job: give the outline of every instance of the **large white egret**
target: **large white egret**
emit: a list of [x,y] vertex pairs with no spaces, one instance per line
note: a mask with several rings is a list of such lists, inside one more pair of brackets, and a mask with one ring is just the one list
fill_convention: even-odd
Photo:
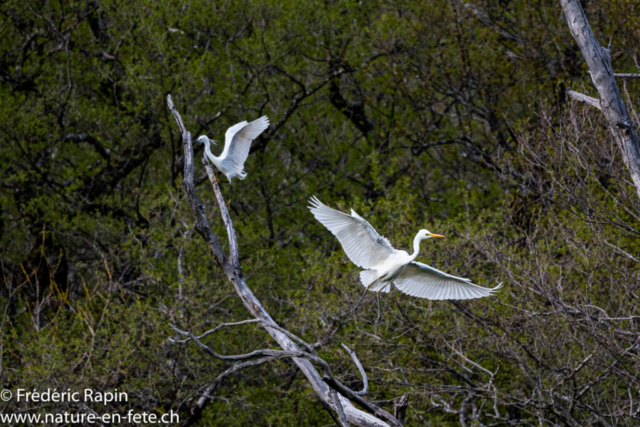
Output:
[[247,174],[244,170],[244,164],[248,156],[250,150],[251,142],[270,126],[268,116],[264,116],[250,123],[246,121],[238,123],[227,130],[225,136],[225,145],[223,151],[219,157],[214,156],[210,149],[210,144],[217,142],[209,139],[206,135],[202,135],[194,142],[205,143],[205,152],[211,161],[227,178],[231,182],[232,178],[245,179]]
[[366,288],[360,302],[368,290],[380,292],[389,292],[392,284],[403,293],[413,296],[434,300],[456,300],[480,298],[490,296],[501,287],[501,284],[493,288],[486,288],[473,284],[470,279],[453,276],[422,263],[413,261],[418,257],[421,241],[430,238],[441,238],[445,236],[432,233],[425,229],[420,230],[415,237],[413,243],[414,252],[410,254],[403,250],[395,250],[386,238],[379,235],[369,223],[352,209],[350,215],[328,207],[312,196],[309,208],[317,220],[337,237],[350,260],[357,266],[366,269],[360,272],[360,282]]

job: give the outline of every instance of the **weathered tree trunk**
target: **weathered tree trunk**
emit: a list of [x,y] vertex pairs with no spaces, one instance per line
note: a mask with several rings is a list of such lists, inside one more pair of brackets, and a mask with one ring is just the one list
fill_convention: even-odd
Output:
[[[218,239],[210,228],[204,210],[204,206],[196,194],[194,182],[194,162],[191,135],[186,129],[178,112],[169,95],[167,99],[167,103],[177,122],[181,132],[184,146],[184,169],[183,186],[196,220],[195,228],[208,244],[215,261],[222,269],[232,284],[247,310],[257,319],[263,322],[266,330],[284,350],[291,352],[300,352],[298,345],[277,326],[272,318],[252,292],[245,280],[241,270],[234,228],[224,200],[217,183],[212,165],[206,161],[205,168],[213,187],[229,239],[229,257],[226,256]],[[309,360],[294,356],[293,361],[305,375],[319,398],[337,412],[343,422],[343,415],[352,425],[367,427],[383,427],[391,425],[401,427],[400,423],[390,414],[351,392],[353,398],[373,413],[386,420],[387,422],[357,408],[346,398],[339,393],[345,392],[334,393]]]
[[[607,120],[611,131],[622,152],[624,161],[629,171],[639,197],[640,197],[640,147],[638,140],[615,78],[611,61],[610,50],[599,45],[588,22],[579,0],[560,0],[570,30],[580,49],[582,54],[586,61],[594,84],[598,91],[600,108]],[[583,101],[580,97],[570,94],[576,98]]]

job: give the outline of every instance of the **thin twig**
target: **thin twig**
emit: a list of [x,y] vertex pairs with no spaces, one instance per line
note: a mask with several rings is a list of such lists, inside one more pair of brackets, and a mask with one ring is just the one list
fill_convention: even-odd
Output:
[[[224,327],[236,326],[253,323],[258,323],[262,321],[259,319],[247,319],[249,320],[239,321],[241,322],[223,323],[218,325],[214,328],[205,332],[195,338],[201,339],[215,332]],[[175,340],[171,338],[169,340],[174,343],[186,343],[191,341],[191,337],[183,340]]]
[[637,263],[640,262],[634,257],[630,254],[618,247],[612,244],[605,240],[603,240],[604,243],[609,246],[613,248],[621,254],[632,260]]
[[203,343],[195,336],[189,332],[180,330],[172,324],[169,324],[175,331],[181,335],[189,337],[195,343],[208,354],[217,359],[222,360],[236,361],[249,359],[261,356],[269,356],[279,358],[300,358],[305,359],[321,367],[325,376],[331,377],[331,371],[329,366],[325,361],[318,357],[300,350],[298,351],[289,351],[266,349],[255,350],[248,353],[236,355],[221,355],[216,352],[210,347]]
[[593,356],[593,353],[591,353],[577,366],[567,378],[570,379],[574,377],[574,375],[580,371]]
[[[248,319],[243,321],[227,323],[222,323],[198,336],[196,338],[201,339],[225,327],[237,326],[254,323],[261,323],[265,327],[273,328],[285,334],[302,345],[312,354],[317,355],[314,346],[306,342],[294,334],[272,322],[261,319]],[[191,338],[180,340],[170,339],[169,340],[174,343],[185,343],[191,340]]]

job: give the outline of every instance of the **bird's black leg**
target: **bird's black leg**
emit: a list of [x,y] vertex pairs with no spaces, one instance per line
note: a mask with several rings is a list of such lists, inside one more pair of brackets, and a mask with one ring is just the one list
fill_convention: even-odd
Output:
[[376,320],[374,330],[374,334],[377,334],[378,327],[380,323],[381,317],[380,297],[380,292],[378,292],[376,293],[377,305],[378,315]]
[[227,202],[227,206],[229,207],[233,196],[233,186],[231,184],[231,180],[229,180],[229,182],[231,189],[229,199]]
[[365,288],[365,290],[360,299],[356,305],[347,315],[344,320],[345,321],[347,321],[355,312],[361,303],[365,296],[368,291],[371,284]]
[[378,316],[376,320],[375,327],[375,333],[377,333],[377,329],[379,325],[381,318],[381,314],[380,297],[380,293],[386,288],[391,286],[390,282],[388,285],[384,286],[378,291],[376,293],[378,309]]

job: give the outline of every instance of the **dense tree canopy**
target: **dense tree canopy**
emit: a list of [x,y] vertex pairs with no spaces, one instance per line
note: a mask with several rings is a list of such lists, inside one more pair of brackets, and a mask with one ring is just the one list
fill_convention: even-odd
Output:
[[[126,389],[130,401],[91,408],[96,411],[179,411],[185,421],[199,395],[229,365],[212,359],[195,346],[170,344],[170,322],[198,334],[220,323],[248,318],[246,311],[197,234],[180,184],[184,160],[180,135],[164,99],[170,92],[190,131],[222,142],[226,127],[267,114],[273,125],[254,143],[246,165],[247,180],[222,185],[235,224],[244,274],[250,287],[278,323],[310,342],[323,342],[319,352],[345,384],[357,388],[361,378],[340,343],[355,349],[370,378],[370,398],[390,410],[391,400],[408,392],[407,425],[602,425],[620,424],[640,417],[638,328],[640,205],[618,149],[598,111],[566,99],[571,87],[596,96],[582,57],[571,37],[557,0],[306,1],[302,2],[242,1],[135,2],[10,0],[0,4],[0,281],[0,359],[3,388]],[[369,296],[351,321],[341,321],[361,293],[357,268],[350,264],[336,239],[315,220],[305,206],[311,194],[341,211],[353,208],[396,246],[407,250],[420,227],[448,236],[446,240],[425,243],[419,260],[488,287],[505,282],[495,298],[461,302],[426,301],[395,292],[382,297],[380,325],[375,299]],[[290,360],[282,360],[230,374],[217,388],[200,421],[204,425],[330,425],[334,422]],[[613,64],[617,72],[639,72],[635,60],[640,23],[636,1],[584,2],[592,27],[603,45],[611,39]],[[259,326],[250,324],[219,331],[206,339],[221,354],[235,354],[275,345]],[[215,232],[226,235],[203,167],[196,161],[196,181]],[[619,81],[629,106],[639,99],[637,80]]]

